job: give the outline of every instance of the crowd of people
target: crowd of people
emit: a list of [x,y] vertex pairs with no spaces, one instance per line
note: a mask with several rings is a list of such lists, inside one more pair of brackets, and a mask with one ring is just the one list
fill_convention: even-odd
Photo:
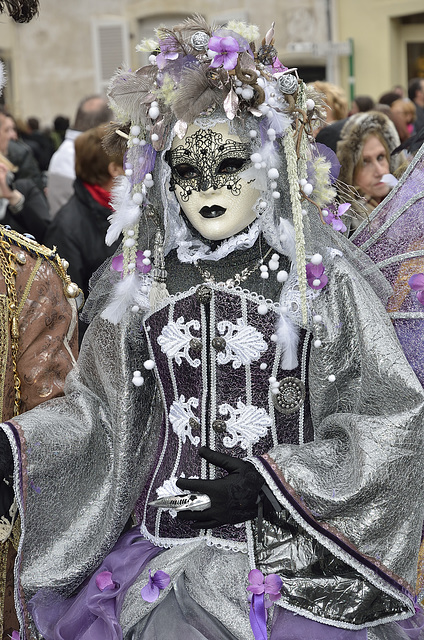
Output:
[[[424,392],[413,349],[408,352],[387,311],[419,318],[424,287],[422,236],[418,222],[399,249],[391,223],[406,218],[424,196],[424,78],[410,80],[407,98],[399,86],[377,98],[359,95],[349,106],[341,88],[322,81],[305,85],[295,70],[286,68],[276,52],[274,24],[262,38],[257,27],[234,20],[215,28],[196,15],[140,44],[150,53],[149,64],[138,71],[121,69],[112,77],[107,99],[95,94],[82,98],[72,124],[58,117],[54,136],[44,137],[35,117],[23,124],[4,108],[0,112],[0,330],[3,357],[0,369],[0,478],[0,625],[2,638],[26,640],[267,640],[424,640],[423,594]],[[375,233],[388,246],[404,296],[395,303],[383,267],[367,252]],[[29,20],[39,8],[34,0],[10,0],[5,6],[16,20]]]

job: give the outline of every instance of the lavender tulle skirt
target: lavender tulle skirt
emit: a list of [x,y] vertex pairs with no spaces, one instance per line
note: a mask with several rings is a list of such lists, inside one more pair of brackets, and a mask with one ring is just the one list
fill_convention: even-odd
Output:
[[[86,582],[76,596],[62,600],[48,592],[38,592],[29,603],[30,612],[39,631],[45,640],[168,640],[172,639],[195,640],[253,640],[253,632],[249,639],[236,637],[225,628],[220,621],[202,608],[187,592],[184,582],[184,574],[180,576],[166,595],[154,609],[127,632],[124,639],[119,620],[125,596],[130,587],[152,559],[163,551],[142,537],[137,527],[123,534],[99,568]],[[412,619],[399,623],[393,623],[356,631],[338,628],[313,621],[277,606],[274,611],[268,640],[424,640],[424,616],[420,612]],[[101,585],[98,578],[107,575],[112,577],[106,586]]]

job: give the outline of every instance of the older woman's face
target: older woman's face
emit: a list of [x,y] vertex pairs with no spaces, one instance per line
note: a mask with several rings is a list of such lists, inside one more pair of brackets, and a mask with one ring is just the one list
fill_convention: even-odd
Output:
[[366,196],[373,198],[380,201],[390,192],[390,186],[382,181],[382,177],[390,172],[386,149],[377,136],[372,135],[366,141],[363,148],[362,157],[362,165],[357,169],[354,179],[354,186],[360,188]]

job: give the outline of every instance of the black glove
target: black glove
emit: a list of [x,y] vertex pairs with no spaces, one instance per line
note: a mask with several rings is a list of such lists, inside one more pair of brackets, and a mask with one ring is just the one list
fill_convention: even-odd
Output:
[[251,463],[212,450],[206,447],[201,447],[198,452],[200,456],[210,463],[227,471],[229,475],[213,480],[204,480],[179,478],[176,483],[179,489],[208,495],[211,501],[211,507],[203,511],[180,511],[177,515],[178,520],[193,521],[192,529],[206,529],[218,527],[227,524],[235,524],[256,518],[258,511],[259,494],[264,483],[263,478]]

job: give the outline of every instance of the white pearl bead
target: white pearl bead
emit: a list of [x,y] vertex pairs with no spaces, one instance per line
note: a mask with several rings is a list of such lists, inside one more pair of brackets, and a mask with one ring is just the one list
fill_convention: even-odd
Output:
[[127,235],[131,237],[134,236],[134,232],[135,234],[134,230],[131,229],[127,231]]
[[329,213],[328,210],[324,209],[323,208],[322,213],[323,217],[327,217]]
[[151,255],[151,250],[147,249],[148,250],[144,250],[143,253],[146,258],[149,258]]
[[288,273],[284,270],[282,270],[278,272],[276,278],[277,276],[277,281],[281,283],[285,282],[288,278]]
[[159,138],[158,134],[152,134],[151,137],[152,142],[155,142],[159,140]]
[[269,278],[269,274],[268,271],[263,271],[260,273],[260,277],[263,279],[267,279]]
[[276,200],[280,198],[280,192],[276,191],[273,191],[272,196]]
[[273,342],[277,342],[277,338],[278,339],[276,334],[272,334],[270,338],[271,341]]
[[314,287],[319,287],[321,283],[320,279],[314,279],[312,284],[313,284]]
[[262,157],[261,154],[256,152],[251,155],[250,158],[253,163],[259,163],[262,161]]
[[156,106],[151,106],[149,110],[149,117],[153,120],[157,119],[159,115],[159,108]]
[[136,125],[133,125],[130,130],[131,135],[136,136],[138,136],[139,135],[141,130],[140,131],[140,126]]
[[256,170],[260,170],[262,167],[261,163],[254,163],[254,167]]
[[254,93],[252,88],[248,87],[242,90],[242,96],[245,100],[249,100],[252,98],[253,98]]
[[303,178],[299,180],[299,183],[302,187],[306,185],[307,184],[307,180],[304,178]]
[[131,262],[133,263],[128,263],[128,270],[130,271],[134,270],[136,265],[134,264],[136,263]]
[[266,271],[268,270],[268,266],[263,264],[260,267],[260,271]]
[[279,177],[279,173],[277,169],[276,168],[272,168],[268,170],[268,177],[273,180],[275,180]]
[[132,199],[135,204],[141,204],[143,201],[143,197],[141,193],[137,192],[133,194]]
[[313,316],[313,321],[317,323],[321,323],[322,321],[322,316],[318,314],[317,314]]
[[336,379],[335,375],[331,374],[328,377],[328,381],[330,382],[334,382]]
[[270,185],[271,189],[276,190],[278,185],[279,184],[275,181],[272,181]]
[[255,138],[257,137],[257,132],[254,130],[250,130],[249,133],[250,138],[254,139]]
[[261,200],[258,205],[259,209],[262,211],[263,211],[267,208],[267,204],[266,201],[262,200]]
[[129,177],[132,176],[133,172],[133,170],[131,169],[126,169],[125,171],[125,175]]
[[146,370],[152,370],[155,366],[155,364],[153,360],[150,359],[145,361],[143,366],[144,366]]
[[143,285],[142,287],[141,285],[141,291],[144,295],[145,294],[149,293],[149,287],[147,285]]
[[279,387],[274,387],[272,388],[271,389],[271,393],[274,395],[278,395],[279,393]]
[[269,269],[272,271],[276,271],[279,267],[279,262],[278,262],[271,260],[270,260],[268,264]]
[[314,254],[311,259],[311,263],[315,265],[318,265],[322,263],[322,255],[317,253],[318,254]]
[[124,242],[124,246],[127,247],[133,247],[136,243],[134,239],[130,239],[130,238]]
[[271,384],[275,383],[277,381],[276,378],[277,377],[272,376],[268,378],[268,382]]
[[271,260],[274,261],[278,262],[280,259],[280,255],[276,253],[273,253],[271,257]]
[[260,304],[257,309],[257,310],[260,315],[266,315],[266,314],[268,311],[268,306],[265,304]]
[[132,141],[133,145],[139,145],[140,141],[137,137],[133,138]]
[[264,362],[260,364],[260,369],[262,370],[266,370],[267,366],[267,363]]
[[138,377],[133,376],[132,383],[137,387],[139,387],[143,385],[144,383],[144,379],[142,376]]
[[313,188],[312,184],[308,183],[304,185],[303,190],[305,194],[306,195],[308,196],[312,194]]
[[267,132],[267,135],[270,136],[274,136],[276,135],[276,131],[272,128],[269,128]]
[[140,309],[138,305],[133,305],[135,306],[132,306],[131,310],[133,313],[137,313]]
[[239,95],[241,95],[243,90],[242,89],[240,86],[237,86],[235,90],[235,93]]
[[149,258],[145,257],[142,261],[143,264],[147,266],[151,264],[151,262]]
[[322,345],[322,344],[321,340],[318,339],[314,341],[314,345],[316,348],[320,348]]
[[313,99],[308,99],[306,102],[306,107],[308,111],[312,111],[314,109],[315,105],[315,103]]

